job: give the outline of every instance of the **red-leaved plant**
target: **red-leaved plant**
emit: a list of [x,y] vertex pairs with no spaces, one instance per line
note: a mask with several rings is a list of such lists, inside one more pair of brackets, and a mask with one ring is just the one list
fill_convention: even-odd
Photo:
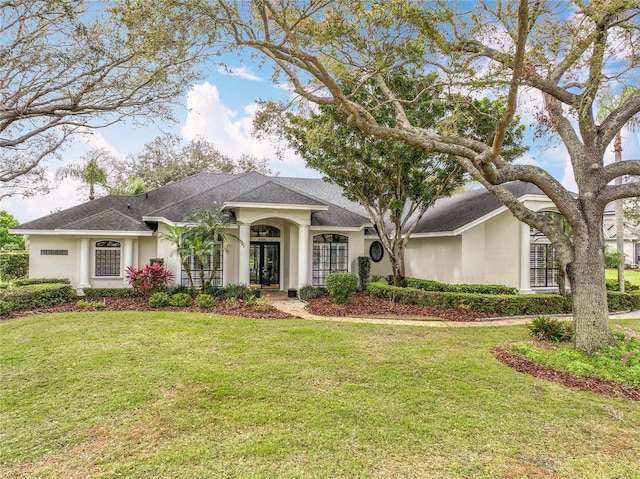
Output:
[[172,273],[165,268],[161,263],[154,263],[151,265],[147,264],[141,268],[137,268],[132,266],[127,267],[126,278],[136,292],[146,297],[148,297],[155,293],[166,290],[172,278]]

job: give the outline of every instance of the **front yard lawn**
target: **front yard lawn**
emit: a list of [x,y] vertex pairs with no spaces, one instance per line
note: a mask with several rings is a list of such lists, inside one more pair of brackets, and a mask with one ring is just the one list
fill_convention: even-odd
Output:
[[[138,477],[152,478],[253,477],[294,478],[396,478],[637,477],[640,448],[640,408],[637,402],[581,392],[520,374],[494,359],[491,349],[529,337],[525,326],[456,328],[434,328],[291,320],[254,320],[196,313],[91,311],[82,313],[42,314],[0,322],[2,388],[0,392],[0,476],[5,478]],[[640,330],[637,320],[619,321],[614,323]]]

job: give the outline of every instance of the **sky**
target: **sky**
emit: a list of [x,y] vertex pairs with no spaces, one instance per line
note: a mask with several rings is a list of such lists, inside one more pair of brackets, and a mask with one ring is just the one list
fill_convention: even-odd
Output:
[[[214,145],[221,153],[236,158],[243,154],[250,154],[256,157],[269,159],[272,172],[281,176],[310,177],[321,177],[318,172],[306,168],[303,160],[289,150],[285,152],[283,159],[277,158],[275,145],[269,140],[260,141],[251,135],[252,121],[257,109],[256,100],[261,99],[285,99],[291,94],[286,89],[271,82],[270,72],[239,65],[228,69],[213,68],[209,71],[206,80],[190,86],[186,94],[180,101],[181,105],[175,108],[176,124],[138,126],[128,123],[118,124],[95,132],[91,135],[78,140],[66,150],[63,161],[50,164],[52,183],[55,170],[65,164],[76,163],[90,147],[104,148],[121,158],[141,152],[144,145],[166,131],[176,133],[188,141],[199,135]],[[60,182],[50,194],[27,198],[13,197],[0,200],[0,210],[6,210],[22,223],[47,215],[58,209],[64,209],[86,201],[86,193],[81,194],[75,181],[67,179]],[[572,191],[577,191],[566,149],[559,141],[552,142],[548,139],[534,141],[528,127],[526,143],[532,148],[518,162],[541,166]],[[640,133],[623,130],[623,158],[640,160]],[[531,94],[521,96],[519,108],[522,123],[528,126],[533,122],[533,106],[541,101]],[[605,162],[613,161],[613,150],[609,147]]]

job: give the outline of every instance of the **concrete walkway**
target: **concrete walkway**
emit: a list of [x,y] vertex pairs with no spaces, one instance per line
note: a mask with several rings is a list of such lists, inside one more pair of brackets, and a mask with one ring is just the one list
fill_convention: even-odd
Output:
[[[280,298],[276,298],[271,301],[272,306],[282,311],[297,317],[308,320],[326,321],[358,323],[404,325],[432,327],[469,327],[502,326],[525,324],[531,320],[531,316],[501,318],[485,320],[473,322],[460,322],[445,320],[422,321],[418,320],[388,319],[355,317],[332,317],[320,316],[309,313],[306,309],[306,303],[298,299]],[[610,319],[640,319],[640,310],[628,312],[612,313]]]

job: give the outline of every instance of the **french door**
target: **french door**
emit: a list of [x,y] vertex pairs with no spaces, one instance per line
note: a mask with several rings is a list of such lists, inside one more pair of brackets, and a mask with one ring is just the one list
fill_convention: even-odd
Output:
[[279,281],[280,275],[280,243],[268,242],[250,242],[250,286],[271,289],[280,289]]

